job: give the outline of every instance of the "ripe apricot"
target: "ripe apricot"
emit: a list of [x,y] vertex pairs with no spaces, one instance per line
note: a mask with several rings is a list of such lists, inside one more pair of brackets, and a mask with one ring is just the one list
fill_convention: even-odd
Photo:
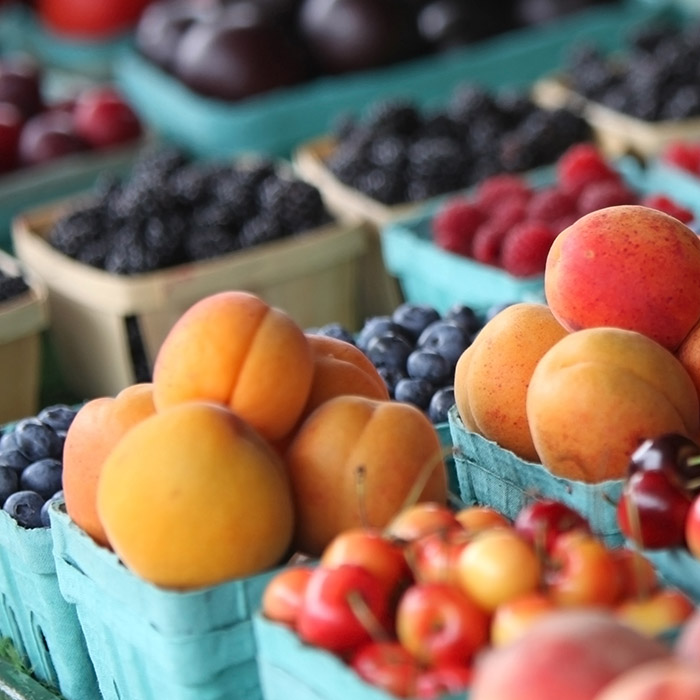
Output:
[[293,532],[294,514],[289,480],[281,458],[254,429],[228,408],[208,402],[188,401],[162,410],[146,419],[125,435],[105,460],[98,485],[97,508],[109,542],[128,568],[147,581],[168,588],[191,589],[261,572],[277,564],[287,551]]
[[114,447],[131,428],[156,412],[153,400],[153,387],[151,383],[140,383],[126,387],[114,397],[101,397],[93,399],[81,406],[67,432],[63,452],[63,487],[66,509],[71,519],[98,543],[107,547],[107,538],[97,513],[96,498],[98,480],[104,461]]
[[306,403],[312,384],[314,356],[303,331],[287,313],[271,306],[254,294],[241,291],[228,291],[215,294],[198,301],[181,316],[168,333],[156,357],[153,376],[155,403],[158,411],[184,401],[195,400],[213,401],[230,408],[268,439],[274,441],[284,438],[296,424]]
[[394,401],[379,401],[359,396],[343,395],[324,402],[299,426],[285,456],[293,490],[297,518],[294,543],[298,550],[313,555],[320,555],[326,545],[339,533],[350,528],[364,526],[383,528],[410,500],[447,503],[446,471],[439,436],[434,426],[423,412],[410,404]]

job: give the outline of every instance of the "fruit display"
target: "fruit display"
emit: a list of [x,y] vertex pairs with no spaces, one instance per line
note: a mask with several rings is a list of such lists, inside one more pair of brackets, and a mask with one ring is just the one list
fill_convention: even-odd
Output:
[[45,70],[37,61],[24,54],[5,55],[0,62],[0,97],[2,104],[0,111],[0,172],[7,173],[34,166],[39,166],[66,156],[91,151],[97,151],[135,142],[142,136],[144,128],[139,117],[114,85],[110,84],[93,85],[77,88],[75,95],[64,100],[47,96],[45,88]]
[[556,236],[580,217],[603,207],[627,204],[639,204],[661,210],[692,226],[695,213],[667,195],[651,191],[644,194],[627,182],[623,175],[594,143],[581,143],[570,147],[558,158],[554,166],[554,182],[537,188],[521,175],[511,174],[492,175],[483,180],[468,194],[451,197],[438,207],[431,222],[433,240],[441,248],[470,258],[483,264],[494,265],[517,277],[543,275],[549,251]]
[[63,499],[63,447],[66,433],[78,409],[66,405],[58,404],[44,408],[35,416],[21,419],[0,435],[0,501],[3,511],[24,528],[49,527],[48,510],[52,501]]
[[522,172],[554,162],[571,144],[589,140],[592,132],[585,121],[567,109],[545,110],[534,103],[525,89],[489,88],[477,82],[467,82],[456,88],[445,105],[430,110],[420,107],[415,100],[395,98],[374,101],[362,114],[340,118],[328,137],[332,146],[324,157],[325,168],[340,182],[370,198],[386,205],[415,202],[462,189],[500,172]]
[[[383,530],[367,526],[346,530],[327,543],[317,562],[299,563],[278,571],[264,588],[260,611],[261,683],[271,698],[279,688],[279,668],[322,697],[340,697],[329,689],[328,672],[315,675],[314,650],[319,664],[328,652],[366,683],[396,697],[455,697],[466,690],[483,698],[524,697],[544,697],[557,682],[557,664],[552,662],[561,647],[579,647],[587,660],[586,685],[579,697],[593,699],[593,688],[600,689],[628,668],[655,658],[669,658],[672,651],[658,640],[691,618],[695,607],[685,595],[662,584],[649,561],[632,548],[609,548],[591,533],[585,517],[558,501],[543,501],[530,503],[511,521],[486,506],[466,506],[456,512],[430,501],[407,507]],[[265,649],[266,640],[279,634],[270,621],[291,631],[301,644],[288,650],[289,658],[276,658]],[[542,648],[542,661],[552,668],[519,690],[516,678],[526,673],[530,648],[525,639]],[[610,642],[628,650],[612,663],[607,659]]]

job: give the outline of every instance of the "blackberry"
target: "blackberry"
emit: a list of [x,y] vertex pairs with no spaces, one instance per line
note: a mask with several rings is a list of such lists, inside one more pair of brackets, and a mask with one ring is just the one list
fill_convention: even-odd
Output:
[[272,241],[281,238],[283,233],[283,226],[275,216],[270,213],[262,212],[246,222],[241,228],[238,235],[238,241],[241,248],[247,248]]
[[83,244],[74,256],[76,260],[90,266],[98,268],[104,269],[106,257],[111,247],[111,236],[108,231],[104,231],[102,235],[86,241]]
[[406,193],[404,178],[401,170],[397,168],[394,173],[387,168],[373,168],[357,176],[354,182],[354,187],[359,191],[373,199],[388,205],[396,204],[405,201]]
[[510,88],[504,88],[497,92],[495,96],[495,104],[498,111],[502,116],[503,129],[510,129],[515,127],[537,109],[536,105],[529,96],[520,89]]
[[191,226],[194,230],[211,228],[222,229],[232,233],[237,232],[243,222],[241,214],[237,208],[228,202],[221,200],[213,200],[191,212]]
[[8,274],[0,270],[0,303],[14,298],[29,291],[29,286],[21,275],[16,276]]
[[165,146],[160,144],[144,148],[139,154],[132,168],[129,179],[133,181],[142,179],[149,180],[167,180],[169,176],[182,167],[191,162],[191,158],[184,149],[174,145]]
[[242,165],[237,171],[235,176],[242,186],[249,187],[255,191],[265,179],[276,174],[277,169],[275,163],[271,160],[264,158],[260,158],[255,161],[250,163],[244,167]]
[[332,174],[343,183],[353,186],[359,176],[368,170],[371,166],[371,140],[351,138],[339,144],[327,160],[326,165]]
[[213,258],[233,252],[242,247],[237,234],[228,229],[213,227],[194,228],[188,234],[183,243],[184,253],[187,260],[194,261]]
[[574,46],[568,55],[565,63],[567,75],[572,88],[576,92],[591,99],[597,99],[619,79],[613,72],[606,57],[597,46],[586,42],[580,42]]
[[158,269],[160,258],[157,251],[151,249],[147,246],[142,228],[127,224],[115,232],[112,239],[112,244],[106,254],[104,261],[104,269],[110,273],[127,275],[140,274]]
[[[280,179],[281,185],[278,195],[279,199],[277,206],[279,213],[278,218],[281,222],[287,234],[293,234],[313,229],[330,222],[332,218],[326,209],[324,202],[318,189],[309,183],[296,179],[290,180]],[[273,215],[276,209],[273,205],[272,209]]]
[[464,186],[466,179],[465,173],[468,169],[467,160],[462,150],[455,147],[455,142],[446,138],[435,138],[427,137],[416,141],[409,146],[408,157],[408,179],[420,182],[426,189],[428,196],[432,196],[459,189]]
[[187,207],[197,207],[209,200],[211,188],[210,179],[208,175],[202,168],[195,164],[190,164],[180,168],[171,175],[168,181],[168,186],[176,202],[182,206]]
[[235,170],[226,175],[217,179],[211,184],[211,192],[214,202],[223,204],[231,210],[237,212],[240,221],[244,221],[254,216],[258,210],[258,203],[256,194],[257,186]]
[[500,127],[500,121],[501,114],[493,94],[480,84],[471,82],[460,85],[453,94],[447,106],[447,113],[451,119],[467,126],[476,121],[484,120]]
[[688,84],[680,88],[665,102],[661,106],[659,116],[663,119],[684,119],[700,115],[700,86]]
[[445,138],[458,142],[462,141],[465,127],[451,118],[445,111],[440,112],[436,112],[427,116],[420,131],[420,138]]
[[151,253],[154,259],[154,269],[165,268],[179,263],[183,261],[182,243],[186,233],[184,223],[181,218],[172,215],[157,217],[149,217],[142,223],[142,233],[145,246]]
[[397,98],[379,100],[372,104],[364,122],[366,129],[374,135],[385,134],[390,134],[408,137],[412,136],[420,126],[422,122],[422,117],[418,107],[411,101]]
[[368,150],[368,157],[370,162],[375,166],[382,168],[386,167],[391,168],[403,168],[405,164],[408,141],[400,136],[395,134],[388,134],[379,136],[370,143]]

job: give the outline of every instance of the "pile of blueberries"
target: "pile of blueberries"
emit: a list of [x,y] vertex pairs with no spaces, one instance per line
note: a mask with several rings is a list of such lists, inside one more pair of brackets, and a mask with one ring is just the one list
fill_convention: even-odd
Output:
[[64,404],[54,404],[43,409],[35,416],[26,417],[5,428],[0,438],[0,502],[4,511],[17,521],[20,526],[28,528],[50,527],[49,506],[56,500],[62,498],[63,447],[67,431],[78,409]]
[[355,345],[370,359],[385,382],[392,399],[413,404],[426,413],[434,424],[447,422],[449,409],[454,405],[454,375],[457,362],[486,322],[504,306],[494,306],[481,313],[466,305],[457,303],[442,315],[430,305],[406,302],[396,307],[392,314],[367,318],[356,336],[339,323],[332,323],[306,331],[338,338]]

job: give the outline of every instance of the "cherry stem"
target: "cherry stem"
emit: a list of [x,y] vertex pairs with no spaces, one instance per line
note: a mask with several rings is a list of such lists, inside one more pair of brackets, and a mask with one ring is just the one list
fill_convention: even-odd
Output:
[[366,505],[366,485],[367,471],[365,465],[358,465],[355,470],[355,478],[356,490],[358,501],[358,509],[360,521],[364,529],[369,527]]
[[389,641],[390,637],[387,631],[377,618],[370,608],[360,592],[356,590],[352,590],[348,592],[346,599],[353,614],[367,632],[373,641]]
[[432,474],[436,467],[440,464],[444,465],[444,460],[445,456],[452,453],[451,448],[443,448],[435,455],[423,465],[406,498],[400,510],[400,512],[414,505],[418,500]]

